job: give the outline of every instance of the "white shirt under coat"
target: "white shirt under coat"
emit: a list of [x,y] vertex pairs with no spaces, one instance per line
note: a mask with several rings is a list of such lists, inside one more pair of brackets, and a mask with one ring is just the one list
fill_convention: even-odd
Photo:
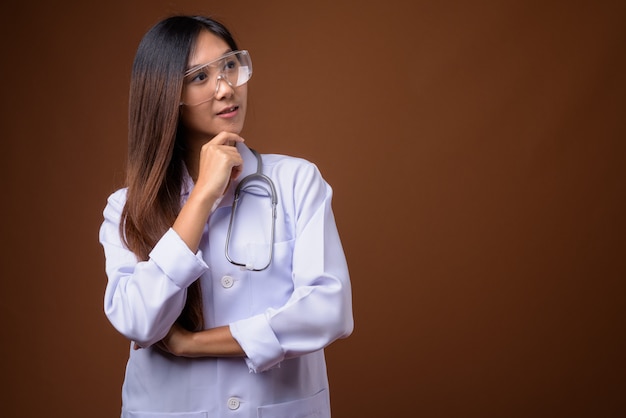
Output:
[[[274,181],[278,197],[278,205],[273,260],[267,270],[255,272],[232,265],[225,257],[224,248],[236,181],[230,187],[208,220],[197,254],[192,253],[174,230],[170,229],[155,246],[147,261],[137,262],[135,255],[122,244],[119,234],[120,216],[126,200],[126,189],[119,189],[108,198],[99,240],[105,249],[107,281],[103,308],[112,325],[124,336],[147,348],[130,351],[122,393],[122,417],[162,417],[167,413],[180,417],[330,417],[328,385],[323,348],[339,338],[347,337],[353,330],[351,291],[347,265],[331,207],[332,191],[314,164],[300,158],[263,154],[263,172]],[[175,357],[150,346],[165,336],[184,306],[187,286],[201,277],[206,328],[227,325],[247,356],[240,358],[193,358]],[[245,237],[239,232],[232,239],[232,256],[253,264],[264,257],[271,218],[251,216],[253,204],[242,208],[237,231],[245,231]],[[244,144],[236,144],[245,162],[239,180],[256,171],[257,160]],[[182,197],[184,202],[194,184],[187,174]],[[267,215],[262,208],[259,215]]]

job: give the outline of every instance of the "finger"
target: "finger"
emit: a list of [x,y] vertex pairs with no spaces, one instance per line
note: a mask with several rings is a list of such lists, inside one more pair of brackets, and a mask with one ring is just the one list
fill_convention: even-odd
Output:
[[234,180],[238,178],[241,173],[243,169],[242,165],[236,165],[238,166],[234,166],[231,171],[231,180]]
[[209,142],[216,145],[225,145],[234,146],[238,142],[244,142],[243,138],[236,134],[231,132],[222,131],[217,135],[213,138]]

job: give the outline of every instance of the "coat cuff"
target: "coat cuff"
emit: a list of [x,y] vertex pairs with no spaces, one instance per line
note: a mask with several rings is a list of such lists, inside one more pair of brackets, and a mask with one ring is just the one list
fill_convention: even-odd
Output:
[[231,333],[243,349],[246,355],[246,362],[250,371],[256,373],[265,371],[278,365],[284,358],[284,353],[280,344],[277,338],[269,324],[265,315],[261,314],[229,324]]
[[151,260],[158,266],[161,271],[180,288],[186,288],[203,274],[209,267],[203,260],[201,250],[194,254],[176,232],[171,227],[159,241],[152,250],[149,255]]

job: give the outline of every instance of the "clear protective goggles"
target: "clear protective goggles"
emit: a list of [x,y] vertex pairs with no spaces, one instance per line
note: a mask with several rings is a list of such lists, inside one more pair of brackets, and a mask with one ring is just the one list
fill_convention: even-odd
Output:
[[184,73],[183,84],[184,84],[180,105],[195,106],[204,103],[214,98],[219,89],[220,81],[224,81],[232,88],[238,87],[248,82],[252,75],[252,65],[250,56],[247,50],[239,50],[230,52],[210,62],[192,67]]

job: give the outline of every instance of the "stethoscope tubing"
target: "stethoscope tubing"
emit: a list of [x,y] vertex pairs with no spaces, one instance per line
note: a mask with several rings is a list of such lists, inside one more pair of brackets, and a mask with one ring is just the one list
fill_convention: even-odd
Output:
[[[273,251],[275,236],[275,228],[277,205],[277,195],[274,183],[268,176],[262,173],[262,159],[259,153],[255,150],[250,148],[251,151],[255,156],[257,160],[257,169],[256,173],[251,174],[243,178],[239,183],[234,192],[234,199],[230,217],[225,246],[225,255],[227,260],[232,264],[237,266],[244,267],[248,270],[253,271],[262,271],[268,268],[272,261],[273,257]],[[270,193],[272,209],[272,225],[271,230],[269,255],[267,264],[261,268],[254,268],[252,265],[238,262],[233,260],[229,253],[231,234],[235,216],[239,202],[240,194],[245,185],[254,180],[259,180],[268,185],[270,189]]]

